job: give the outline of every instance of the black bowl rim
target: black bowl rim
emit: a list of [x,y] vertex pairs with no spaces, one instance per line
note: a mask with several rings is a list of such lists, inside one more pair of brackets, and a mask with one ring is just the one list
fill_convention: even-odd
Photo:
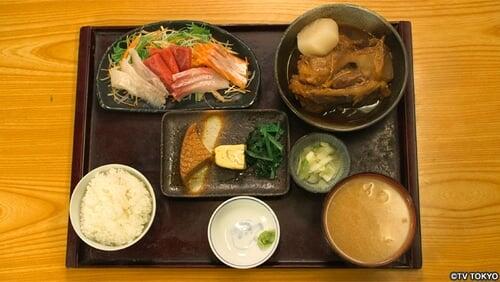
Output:
[[106,49],[98,64],[97,72],[95,75],[95,82],[96,94],[98,99],[98,103],[103,109],[115,111],[149,113],[163,113],[172,111],[168,109],[156,108],[120,108],[111,106],[103,102],[101,95],[102,94],[98,86],[100,72],[102,68],[102,65],[106,58],[106,54],[110,53],[111,50],[117,41],[120,40],[129,35],[140,31],[155,25],[165,26],[176,23],[181,24],[188,24],[193,23],[207,26],[229,37],[249,51],[250,55],[255,61],[255,72],[258,73],[254,96],[250,103],[241,105],[226,107],[176,109],[177,110],[209,110],[213,109],[217,110],[234,109],[243,109],[251,107],[255,102],[260,91],[261,77],[261,69],[257,57],[253,51],[242,39],[226,30],[216,25],[211,24],[207,22],[196,20],[173,20],[159,21],[145,24],[137,27],[120,36],[120,37],[111,44]]
[[[377,13],[361,6],[350,4],[325,4],[309,10],[298,17],[290,24],[283,34],[275,52],[274,67],[274,73],[275,83],[279,91],[281,98],[290,110],[302,120],[311,125],[320,129],[332,132],[348,132],[362,129],[371,126],[384,118],[394,109],[401,99],[406,89],[409,72],[409,68],[408,57],[405,45],[397,30],[383,17]],[[404,61],[404,71],[402,87],[393,103],[379,116],[363,124],[349,127],[340,127],[333,124],[325,126],[315,122],[302,113],[291,103],[279,83],[278,72],[278,54],[282,46],[284,40],[291,28],[307,14],[315,12],[319,10],[332,7],[348,7],[360,10],[366,13],[371,14],[379,19],[385,26],[389,28],[399,43],[403,53]]]

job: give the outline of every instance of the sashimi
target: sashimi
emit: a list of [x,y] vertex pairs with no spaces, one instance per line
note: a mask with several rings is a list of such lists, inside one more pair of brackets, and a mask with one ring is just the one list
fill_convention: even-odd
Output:
[[176,73],[178,74],[173,74],[172,78],[177,85],[182,82],[189,81],[195,81],[209,79],[213,77],[214,75],[218,75],[213,69],[205,67],[200,67],[198,68],[192,68],[182,72]]
[[[183,71],[188,69],[191,68],[192,54],[191,48],[182,46],[174,45],[172,45],[165,49],[168,49],[169,49],[175,59],[176,65],[179,71]],[[152,48],[148,50],[150,55],[158,54],[162,53],[164,49],[158,48]],[[164,54],[164,56],[169,56],[168,54]]]
[[[165,103],[165,96],[160,95],[154,90],[157,90],[153,86],[146,82],[142,81],[132,74],[128,72],[120,70],[116,67],[109,69],[109,74],[111,82],[112,87],[125,90],[131,95],[138,97],[144,100],[148,103],[156,107],[162,107]],[[125,68],[129,71],[131,69]]]
[[171,86],[173,82],[172,73],[171,71],[164,62],[159,54],[154,54],[148,58],[143,62],[150,70],[158,76],[165,86],[170,91],[172,91]]
[[131,64],[136,72],[143,78],[159,90],[164,93],[165,97],[168,93],[165,87],[159,77],[155,74],[143,63],[141,58],[139,56],[135,48],[133,48],[129,50],[129,52],[132,62]]
[[137,96],[144,99],[148,102],[155,106],[159,107],[165,103],[166,99],[166,93],[159,90],[139,75],[137,73],[127,60],[122,60],[119,65],[120,65],[120,70],[128,74],[132,79],[132,80],[136,85],[138,95]]
[[237,86],[243,89],[245,88],[248,81],[248,62],[236,56],[220,45],[215,43],[207,43],[203,44],[198,44],[193,47],[193,60],[195,64],[207,66],[213,69],[218,73]]
[[168,48],[171,49],[172,53],[173,54],[176,61],[178,67],[181,72],[191,68],[191,63],[192,55],[191,48],[180,46],[174,45]]
[[148,49],[149,56],[154,56],[152,55],[159,54],[163,49],[161,48],[152,48]]
[[177,64],[176,60],[172,51],[170,48],[165,48],[161,49],[157,48],[153,48],[149,50],[150,54],[159,54],[164,62],[168,67],[172,73],[173,74],[177,73],[179,72],[179,68]]
[[172,96],[175,100],[180,101],[187,95],[196,93],[195,101],[199,102],[205,94],[212,93],[217,100],[224,102],[230,102],[239,99],[240,95],[251,91],[246,89],[251,79],[252,73],[247,60],[230,47],[235,42],[220,42],[212,36],[211,28],[194,23],[187,23],[186,25],[175,29],[167,27],[161,27],[153,31],[141,30],[129,35],[113,44],[113,49],[109,57],[111,62],[107,70],[111,78],[111,89],[109,94],[118,104],[124,103],[130,106],[137,106],[130,100],[131,96],[138,97],[157,107],[164,106],[168,97]]
[[177,101],[188,95],[192,93],[204,93],[214,91],[220,89],[229,88],[229,81],[224,78],[218,74],[213,70],[209,68],[191,68],[191,69],[178,73],[173,76],[174,82],[171,86],[173,90],[172,95]]

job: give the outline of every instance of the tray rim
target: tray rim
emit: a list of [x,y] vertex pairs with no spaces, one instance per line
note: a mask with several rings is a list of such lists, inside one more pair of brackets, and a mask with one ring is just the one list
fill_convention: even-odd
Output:
[[285,169],[287,173],[286,180],[285,179],[286,188],[282,191],[270,193],[259,193],[237,194],[234,195],[230,194],[204,194],[206,195],[175,194],[167,193],[168,189],[164,188],[165,183],[164,182],[164,147],[166,146],[164,143],[164,129],[165,119],[168,115],[181,114],[192,114],[194,113],[201,114],[207,110],[193,110],[181,109],[179,110],[173,110],[164,113],[161,120],[161,146],[160,150],[161,154],[160,177],[160,189],[163,195],[170,198],[199,199],[204,199],[223,198],[239,196],[268,197],[274,197],[286,195],[290,189],[290,175],[288,172],[289,167],[288,160],[291,145],[290,142],[290,126],[288,116],[285,112],[277,109],[218,109],[210,110],[211,113],[218,113],[229,112],[233,113],[250,112],[266,112],[268,113],[273,112],[284,117],[284,121],[286,125],[287,155],[284,159],[286,163]]
[[[403,38],[409,57],[409,72],[410,76],[407,85],[407,91],[397,108],[398,114],[403,119],[399,122],[402,145],[401,150],[405,159],[401,161],[402,165],[400,169],[405,177],[401,181],[410,193],[416,206],[417,220],[417,231],[410,252],[409,260],[407,265],[389,265],[382,268],[389,269],[420,269],[422,265],[422,250],[418,174],[418,161],[417,157],[415,103],[412,42],[411,21],[400,20],[402,21],[391,21],[392,24],[397,24],[397,30]],[[94,72],[92,68],[87,68],[92,62],[95,39],[95,32],[107,30],[117,31],[136,28],[136,26],[82,26],[80,30],[76,90],[73,142],[70,188],[70,193],[88,168],[86,162],[88,150],[88,132],[87,121],[91,117],[88,104],[89,92],[92,88],[89,84]],[[143,267],[161,267],[196,268],[200,267],[213,268],[223,266],[218,264],[209,264],[192,262],[188,264],[181,264],[174,262],[167,262],[163,264],[151,265],[119,265],[111,264],[89,265],[80,265],[78,253],[81,246],[81,242],[69,223],[69,216],[68,223],[66,258],[65,266],[69,268],[88,267],[92,268],[111,267],[130,267],[134,268]],[[263,265],[267,268],[357,268],[349,264],[333,265],[322,262],[309,262],[295,263],[285,262],[281,264]],[[243,28],[251,31],[275,29],[280,30],[289,25],[285,23],[272,24],[262,23],[248,23],[228,23],[226,24],[213,24],[228,28]]]

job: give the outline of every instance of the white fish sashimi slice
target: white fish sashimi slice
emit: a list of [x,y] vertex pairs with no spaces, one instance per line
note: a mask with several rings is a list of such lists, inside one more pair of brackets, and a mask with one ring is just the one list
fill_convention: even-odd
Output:
[[130,53],[132,63],[131,64],[138,75],[139,75],[144,79],[150,83],[155,87],[162,92],[167,96],[168,92],[164,85],[161,81],[159,77],[154,74],[142,61],[142,60],[135,49],[136,48],[133,48],[129,50],[129,55]]
[[122,71],[115,67],[109,70],[110,79],[111,81],[111,85],[113,88],[126,90],[129,94],[140,98],[157,107],[163,106],[163,101],[156,99],[150,101],[150,97],[144,95],[144,91],[142,91],[138,88],[138,84],[134,82],[133,78],[127,73]]
[[[125,90],[131,95],[135,96],[148,101],[149,97],[145,96],[143,91],[138,88],[138,84],[134,82],[133,78],[127,73],[116,68],[112,68],[109,72],[112,87]],[[154,100],[153,103],[157,103]]]
[[115,67],[109,70],[109,74],[111,82],[111,85],[113,88],[126,90],[126,91],[132,95],[137,96],[138,96],[136,87],[132,82],[131,76],[122,71],[121,71],[117,69],[119,68]]
[[132,67],[127,63],[124,68],[120,69],[117,67],[111,68],[109,71],[109,76],[111,79],[111,85],[113,88],[126,90],[129,94],[142,99],[153,106],[160,108],[164,106],[166,98],[162,95],[158,95],[158,90],[150,84],[145,81],[135,73],[131,74],[130,69],[134,71]]
[[137,73],[131,65],[125,60],[120,61],[120,70],[128,74],[132,83],[133,83],[136,90],[135,94],[133,93],[129,93],[143,99],[150,104],[156,107],[161,107],[166,103],[165,93],[159,90],[139,75]]

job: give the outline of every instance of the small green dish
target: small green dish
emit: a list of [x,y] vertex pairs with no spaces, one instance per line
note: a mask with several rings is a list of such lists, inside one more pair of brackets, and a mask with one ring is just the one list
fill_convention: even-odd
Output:
[[[322,133],[311,133],[300,138],[293,146],[290,153],[289,162],[289,171],[295,183],[309,192],[318,193],[328,193],[336,183],[349,175],[351,160],[346,146],[342,141],[330,134]],[[312,184],[302,179],[298,175],[299,158],[301,153],[306,147],[320,142],[324,142],[330,145],[335,149],[339,159],[339,165],[340,167],[334,177],[324,184],[324,180],[318,183],[321,184]]]

